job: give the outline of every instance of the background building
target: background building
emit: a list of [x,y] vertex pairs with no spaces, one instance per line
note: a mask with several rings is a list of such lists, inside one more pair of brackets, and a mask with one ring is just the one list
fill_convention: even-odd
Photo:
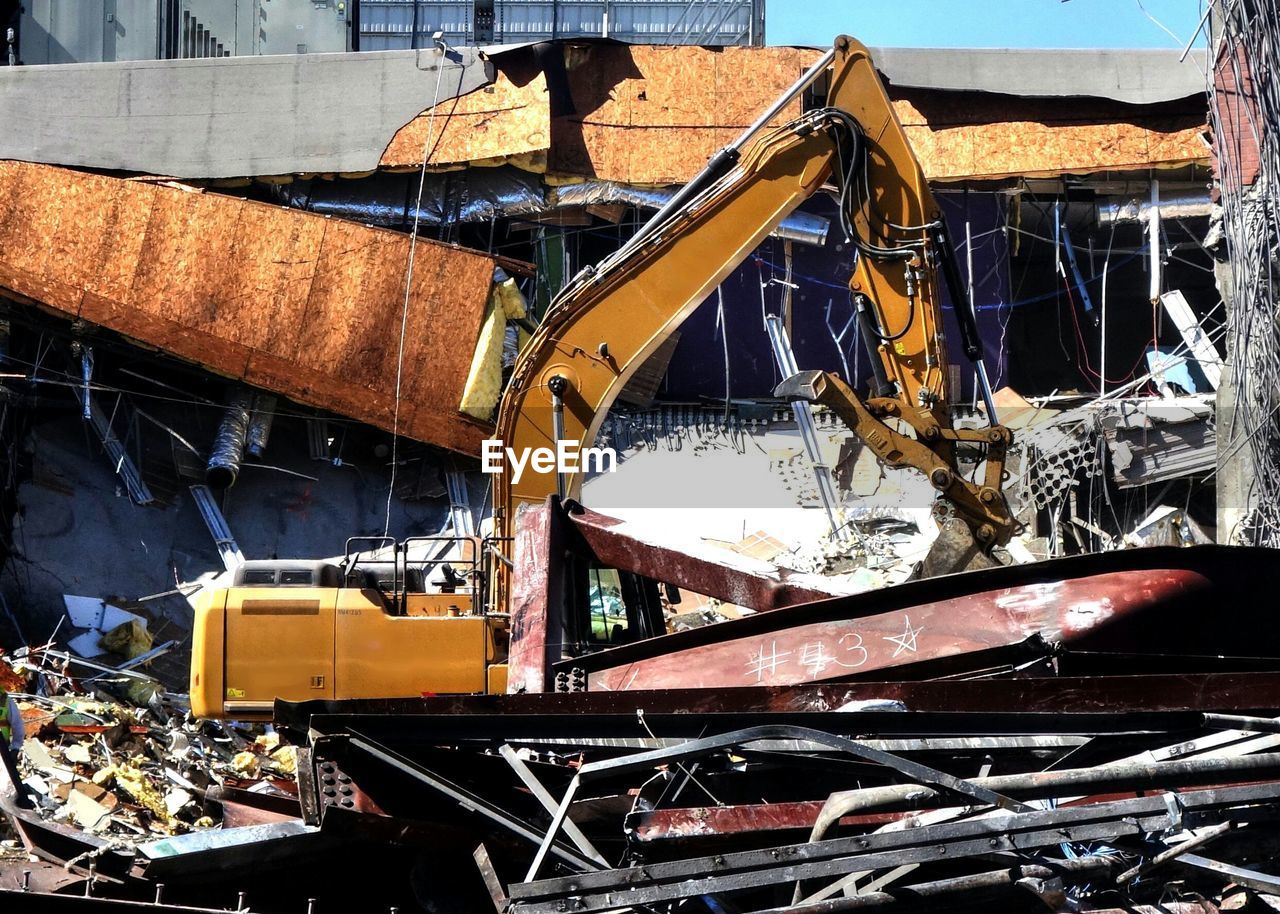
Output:
[[764,44],[764,0],[28,0],[23,4],[0,4],[0,29],[14,27],[15,60],[25,65],[401,49],[428,46],[437,31],[455,46],[517,43],[586,36],[605,37],[636,43],[726,46]]
[[631,43],[713,45],[764,45],[764,0],[452,0],[359,0],[359,48],[367,50],[421,46],[436,31],[443,31],[451,44],[500,44],[588,36],[608,37]]

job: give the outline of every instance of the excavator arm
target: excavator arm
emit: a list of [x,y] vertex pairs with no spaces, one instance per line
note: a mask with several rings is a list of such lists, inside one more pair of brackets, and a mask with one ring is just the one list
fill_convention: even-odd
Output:
[[[783,382],[783,396],[820,401],[841,416],[884,462],[917,467],[940,489],[982,544],[1002,542],[1013,529],[1000,488],[1008,433],[998,426],[981,430],[957,430],[950,424],[937,275],[943,273],[958,307],[962,303],[941,217],[864,46],[843,37],[790,91],[684,189],[611,258],[575,278],[559,297],[522,352],[500,409],[497,433],[506,447],[531,452],[565,443],[580,450],[592,446],[603,418],[635,371],[782,220],[813,194],[831,188],[840,201],[840,226],[857,256],[851,287],[882,369],[876,396],[864,399],[833,374],[803,373]],[[560,656],[561,639],[513,604],[509,564],[494,561],[486,607],[512,612],[476,613],[469,593],[429,592],[424,580],[411,586],[407,541],[390,558],[350,550],[345,565],[272,561],[244,565],[229,586],[202,591],[193,629],[191,699],[196,715],[221,717],[269,714],[272,700],[364,698],[508,690],[508,652],[523,644],[538,657]],[[542,505],[549,494],[578,497],[582,474],[526,471],[517,480],[501,462],[493,490],[497,534],[511,537],[520,505]],[[821,77],[829,81],[827,104],[771,131],[763,127]],[[969,441],[986,447],[987,469],[984,484],[970,483],[957,470],[955,447]],[[530,569],[526,549],[522,591],[552,590],[553,553]],[[956,308],[969,357],[980,352],[970,313]],[[541,665],[516,663],[518,688]],[[550,551],[557,541],[549,534],[540,545]]]
[[[833,375],[784,386],[786,396],[818,398],[838,413],[887,462],[917,466],[949,497],[986,545],[1006,540],[1013,527],[999,488],[1008,433],[999,427],[972,434],[952,429],[948,408],[946,354],[940,322],[938,267],[949,257],[941,214],[864,45],[841,36],[833,49],[736,144],[716,155],[705,170],[613,256],[576,277],[557,298],[518,360],[498,414],[498,438],[511,450],[553,449],[562,441],[580,451],[592,445],[605,415],[631,377],[709,294],[800,204],[824,187],[832,187],[840,202],[841,226],[858,252],[851,290],[876,338],[884,375],[883,396],[865,401]],[[494,478],[496,533],[511,537],[520,505],[541,505],[549,494],[578,498],[583,473],[524,472],[517,482],[505,462]],[[772,131],[758,129],[809,85],[824,76],[829,84],[827,103]],[[988,449],[987,482],[977,487],[955,471],[954,444],[967,439],[994,445]],[[493,594],[499,607],[507,602],[506,569],[500,564]],[[913,440],[885,422],[901,419],[915,430]]]

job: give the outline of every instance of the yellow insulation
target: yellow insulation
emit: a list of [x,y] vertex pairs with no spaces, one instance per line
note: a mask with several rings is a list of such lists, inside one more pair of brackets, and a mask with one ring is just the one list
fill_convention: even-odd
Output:
[[513,279],[509,278],[495,285],[491,295],[459,407],[463,412],[481,419],[489,419],[496,407],[502,391],[502,354],[507,320],[522,319],[527,313],[526,301]]

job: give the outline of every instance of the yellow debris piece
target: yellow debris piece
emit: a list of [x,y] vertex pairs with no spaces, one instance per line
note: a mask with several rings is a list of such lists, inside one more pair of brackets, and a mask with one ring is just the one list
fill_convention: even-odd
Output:
[[487,309],[460,404],[461,411],[482,419],[488,419],[492,414],[502,393],[502,353],[507,321],[521,319],[527,314],[527,302],[513,279],[509,278],[494,286]]
[[293,746],[283,746],[272,752],[269,758],[273,766],[282,773],[294,776],[297,772],[297,749]]
[[245,751],[237,754],[232,761],[232,767],[236,774],[247,779],[255,779],[260,776],[261,764],[258,756],[251,752]]
[[105,633],[100,641],[104,647],[129,659],[137,657],[152,649],[154,637],[148,632],[144,623],[138,620],[130,620]]
[[93,778],[95,783],[104,783],[109,777],[114,777],[117,788],[128,794],[134,802],[146,809],[159,821],[164,823],[171,830],[178,828],[182,824],[170,815],[164,797],[146,778],[140,769],[131,764],[125,763],[106,768],[96,773]]
[[507,278],[496,287],[498,297],[508,320],[518,320],[527,316],[527,302],[513,278]]

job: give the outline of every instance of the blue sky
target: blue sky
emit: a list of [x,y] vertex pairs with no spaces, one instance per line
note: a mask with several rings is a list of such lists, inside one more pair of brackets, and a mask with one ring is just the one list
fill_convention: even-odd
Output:
[[[1075,47],[1181,48],[1199,23],[1203,0],[1140,0],[1090,0],[835,0],[766,0],[766,43],[827,45],[836,34],[850,34],[869,46],[1070,48]],[[1151,20],[1147,14],[1161,22],[1176,39]]]

